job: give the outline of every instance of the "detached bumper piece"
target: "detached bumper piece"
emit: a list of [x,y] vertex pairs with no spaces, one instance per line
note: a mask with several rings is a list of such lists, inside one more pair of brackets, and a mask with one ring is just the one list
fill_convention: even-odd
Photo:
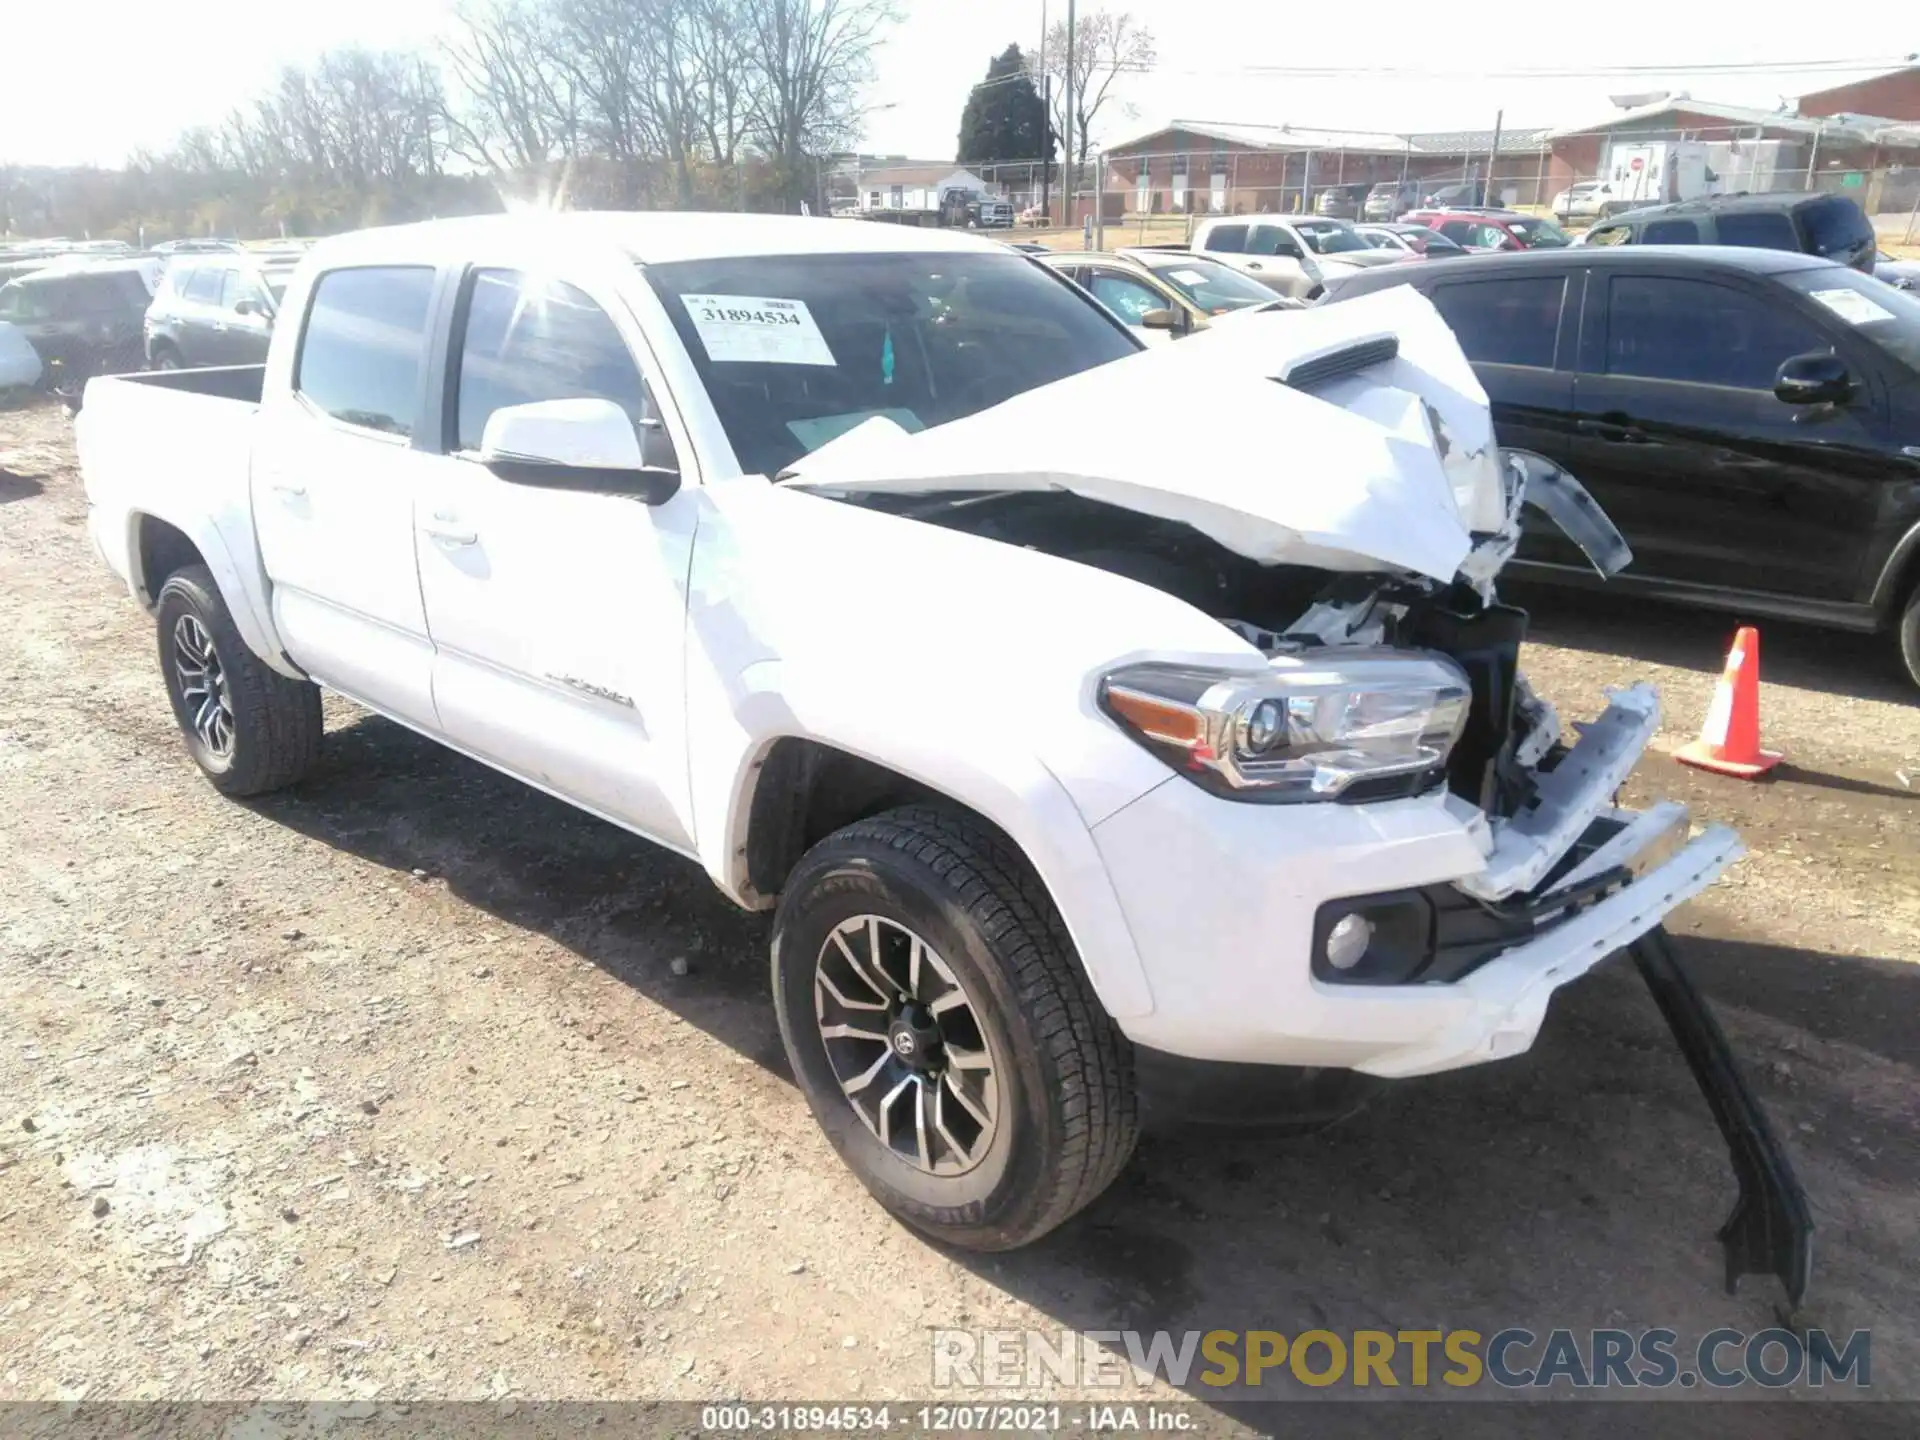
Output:
[[1730,1047],[1710,1008],[1680,965],[1664,927],[1654,927],[1631,945],[1632,956],[1675,1038],[1727,1144],[1739,1191],[1734,1207],[1717,1234],[1725,1251],[1727,1292],[1734,1293],[1741,1275],[1777,1275],[1792,1306],[1800,1305],[1810,1283],[1813,1227],[1805,1193],[1759,1102],[1740,1071]]

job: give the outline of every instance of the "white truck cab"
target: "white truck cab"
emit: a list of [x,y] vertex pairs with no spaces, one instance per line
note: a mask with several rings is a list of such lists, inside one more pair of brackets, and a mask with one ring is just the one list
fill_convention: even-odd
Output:
[[[1524,1052],[1554,992],[1624,945],[1642,954],[1662,917],[1737,858],[1738,838],[1719,826],[1690,837],[1683,807],[1623,812],[1613,797],[1657,723],[1650,689],[1619,691],[1573,746],[1516,670],[1525,617],[1494,598],[1523,493],[1561,518],[1607,569],[1625,550],[1568,476],[1495,448],[1484,394],[1438,314],[1406,287],[1325,309],[1253,315],[1150,353],[1083,291],[999,245],[954,234],[794,217],[575,214],[446,221],[323,240],[294,276],[265,367],[95,379],[76,423],[96,545],[158,624],[164,679],[190,755],[219,790],[243,796],[298,782],[322,744],[320,685],[696,861],[740,905],[775,910],[772,995],[797,1082],[839,1153],[889,1210],[958,1245],[1006,1249],[1044,1235],[1102,1192],[1132,1153],[1143,1086],[1164,1072],[1292,1078],[1328,1114],[1352,1108],[1373,1085]],[[1184,428],[1138,422],[1179,412],[1210,416],[1204,452]],[[1774,1185],[1769,1219],[1798,1195]]]

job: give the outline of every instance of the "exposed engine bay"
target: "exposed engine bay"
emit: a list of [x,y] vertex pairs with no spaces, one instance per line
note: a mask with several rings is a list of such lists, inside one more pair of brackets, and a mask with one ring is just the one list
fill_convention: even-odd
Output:
[[[1560,721],[1550,705],[1531,691],[1518,669],[1528,616],[1461,578],[1450,585],[1408,574],[1335,572],[1298,564],[1265,565],[1235,552],[1186,525],[1069,493],[1020,491],[964,495],[908,496],[863,493],[860,503],[1105,570],[1173,595],[1214,618],[1269,657],[1340,646],[1438,650],[1461,666],[1473,685],[1473,706],[1448,766],[1449,788],[1493,818],[1512,816],[1533,797],[1536,770],[1549,769],[1560,744]],[[1498,534],[1484,543],[1510,553],[1509,537]],[[1602,555],[1624,564],[1625,545]]]

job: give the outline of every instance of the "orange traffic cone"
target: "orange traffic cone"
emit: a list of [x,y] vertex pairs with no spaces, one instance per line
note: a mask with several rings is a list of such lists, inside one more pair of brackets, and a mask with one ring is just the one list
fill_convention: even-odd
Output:
[[1737,631],[1699,737],[1676,752],[1676,759],[1695,767],[1742,778],[1752,778],[1765,773],[1781,760],[1782,754],[1761,749],[1759,727],[1759,637],[1756,627],[1744,626]]

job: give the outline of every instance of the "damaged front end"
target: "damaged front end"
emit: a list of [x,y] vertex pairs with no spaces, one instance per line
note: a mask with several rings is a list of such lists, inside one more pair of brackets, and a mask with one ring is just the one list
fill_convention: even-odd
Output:
[[[1312,979],[1330,996],[1443,986],[1450,1018],[1433,1033],[1352,1065],[1385,1079],[1427,1074],[1518,1054],[1533,1045],[1553,992],[1621,949],[1631,950],[1727,1138],[1741,1196],[1722,1234],[1729,1275],[1775,1273],[1797,1304],[1809,1279],[1811,1228],[1805,1198],[1713,1017],[1676,962],[1661,923],[1744,853],[1727,826],[1693,827],[1684,805],[1623,810],[1615,798],[1660,724],[1658,696],[1644,683],[1610,692],[1605,709],[1566,743],[1560,718],[1519,669],[1528,615],[1498,598],[1494,581],[1517,547],[1526,506],[1549,517],[1606,577],[1631,562],[1627,544],[1577,480],[1540,456],[1497,448],[1484,392],[1431,304],[1404,288],[1317,310],[1261,316],[1059,383],[973,417],[908,437],[875,420],[810,457],[790,483],[1107,570],[1175,596],[1215,618],[1266,659],[1265,671],[1141,661],[1106,675],[1098,701],[1122,729],[1200,787],[1238,802],[1362,804],[1427,797],[1460,823],[1484,863],[1449,883],[1328,900],[1314,917]],[[1208,414],[1218,454],[1241,457],[1234,465],[1199,466],[1166,437],[1106,422],[1155,412]],[[1246,464],[1278,446],[1291,465]]]

